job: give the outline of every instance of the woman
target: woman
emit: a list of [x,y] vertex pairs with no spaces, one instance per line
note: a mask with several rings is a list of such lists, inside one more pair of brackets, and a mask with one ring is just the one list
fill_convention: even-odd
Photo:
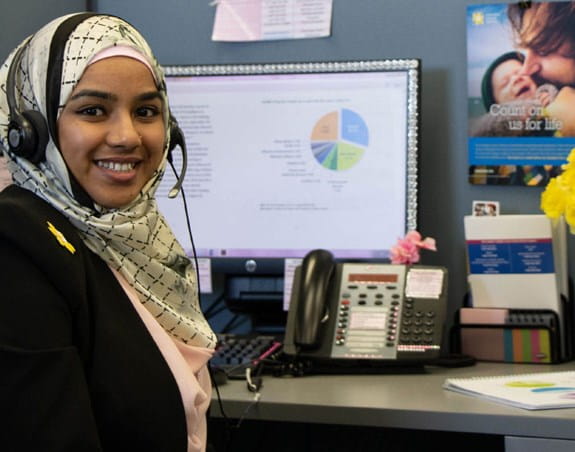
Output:
[[524,53],[525,57],[522,73],[536,78],[542,82],[551,83],[559,87],[568,86],[575,88],[575,35],[573,31],[575,27],[575,1],[563,1],[559,2],[538,2],[531,4],[529,8],[522,7],[519,3],[508,4],[508,16],[517,47]]
[[165,168],[174,123],[170,118],[163,74],[145,40],[133,27],[121,19],[107,15],[75,14],[55,19],[18,47],[0,69],[0,117],[0,139],[14,183],[0,192],[0,396],[6,412],[2,436],[2,450],[83,451],[204,451],[206,436],[205,414],[210,400],[210,383],[206,367],[216,340],[198,305],[196,272],[155,205],[154,194]]

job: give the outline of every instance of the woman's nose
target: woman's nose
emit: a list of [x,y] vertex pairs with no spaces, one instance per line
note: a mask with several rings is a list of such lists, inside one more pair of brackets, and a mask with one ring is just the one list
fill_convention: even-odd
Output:
[[107,136],[107,141],[110,146],[115,147],[133,148],[141,144],[141,137],[136,128],[131,115],[129,114],[118,114],[110,118],[110,127]]
[[531,76],[535,74],[541,70],[541,64],[540,66],[539,56],[534,52],[530,50],[526,50],[525,55],[524,53],[525,58],[519,75]]

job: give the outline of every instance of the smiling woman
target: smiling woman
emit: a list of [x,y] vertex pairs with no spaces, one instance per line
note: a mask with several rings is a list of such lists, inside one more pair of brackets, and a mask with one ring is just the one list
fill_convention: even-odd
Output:
[[196,271],[156,206],[155,192],[165,169],[171,139],[178,131],[169,111],[163,73],[142,35],[129,24],[118,17],[85,13],[56,18],[16,48],[0,70],[0,117],[0,144],[14,183],[0,192],[0,369],[0,399],[13,411],[3,425],[2,446],[5,450],[82,451],[205,451],[207,434],[205,417],[212,389],[206,365],[215,345],[215,336],[199,308]]
[[129,204],[152,177],[161,164],[165,140],[165,129],[163,119],[164,106],[152,74],[146,65],[135,59],[123,56],[114,56],[95,62],[88,67],[64,108],[58,121],[58,132],[61,152],[72,174],[93,200],[102,206],[116,208]]

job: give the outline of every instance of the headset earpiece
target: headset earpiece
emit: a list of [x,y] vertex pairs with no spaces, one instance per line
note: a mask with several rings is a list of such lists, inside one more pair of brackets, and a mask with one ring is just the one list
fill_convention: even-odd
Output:
[[45,159],[45,149],[48,142],[48,131],[46,122],[43,116],[39,111],[28,110],[20,113],[16,114],[14,119],[9,123],[8,130],[8,140],[11,151],[16,155],[25,158],[36,165]]
[[19,111],[16,104],[15,90],[16,84],[16,73],[21,64],[22,56],[27,44],[24,44],[16,53],[9,69],[7,78],[6,91],[10,120],[8,127],[8,144],[11,152],[20,157],[25,158],[36,165],[45,158],[45,149],[48,142],[49,133],[46,121],[44,117],[39,111],[31,110]]
[[[174,117],[170,115],[169,123],[170,133],[170,139],[169,152],[171,153],[176,146],[181,146],[179,147],[184,148],[185,144],[185,140],[183,132],[180,128],[178,122]],[[169,157],[171,160],[171,155]]]

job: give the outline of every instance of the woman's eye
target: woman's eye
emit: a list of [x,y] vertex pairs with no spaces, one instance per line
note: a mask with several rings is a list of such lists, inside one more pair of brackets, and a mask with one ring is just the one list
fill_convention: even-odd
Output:
[[77,111],[80,115],[91,116],[101,116],[105,114],[104,108],[95,106],[89,106],[91,107],[87,107],[79,109]]
[[535,48],[533,49],[537,55],[537,56],[541,57],[545,57],[549,55],[555,51],[555,49],[552,49],[541,46],[537,47],[533,47]]
[[139,107],[136,112],[137,116],[147,118],[151,118],[157,116],[160,112],[159,108],[152,106],[147,106],[143,107]]

